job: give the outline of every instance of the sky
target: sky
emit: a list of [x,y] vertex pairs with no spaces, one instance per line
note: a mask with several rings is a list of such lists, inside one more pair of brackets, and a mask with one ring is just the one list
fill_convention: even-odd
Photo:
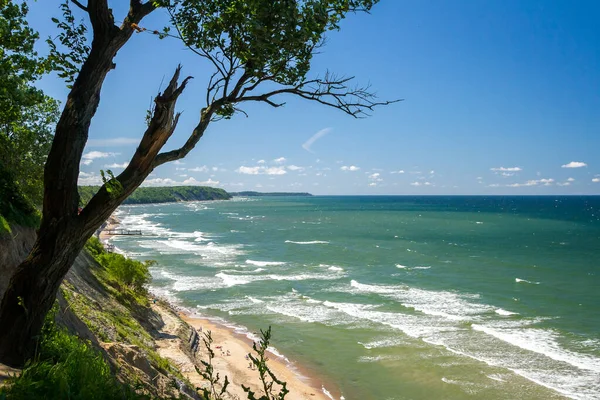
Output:
[[[341,31],[329,33],[326,46],[313,59],[310,76],[322,75],[327,70],[355,78],[357,84],[370,84],[381,100],[404,100],[375,110],[369,118],[355,119],[338,110],[293,97],[281,98],[287,105],[276,109],[260,102],[242,107],[249,116],[240,115],[211,124],[197,146],[185,159],[158,167],[143,185],[210,185],[230,191],[301,191],[320,195],[387,194],[600,194],[600,23],[600,1],[577,1],[381,0],[369,14],[351,15],[341,23]],[[116,68],[107,76],[81,165],[80,184],[99,184],[99,170],[111,169],[117,175],[128,163],[145,129],[144,117],[153,96],[163,87],[179,63],[183,65],[182,74],[194,77],[177,103],[177,109],[183,112],[178,128],[165,147],[170,150],[183,145],[197,122],[212,68],[173,38],[162,40],[148,33],[136,34],[115,58]],[[44,38],[58,34],[49,18],[60,16],[57,0],[31,2],[30,23]],[[38,83],[40,88],[64,103],[68,93],[64,81],[52,74]],[[168,20],[161,9],[142,21],[141,27],[160,30]],[[127,11],[121,7],[128,2],[112,0],[116,22],[120,22]],[[40,53],[48,51],[42,40],[37,46]],[[78,19],[86,16],[75,9]]]

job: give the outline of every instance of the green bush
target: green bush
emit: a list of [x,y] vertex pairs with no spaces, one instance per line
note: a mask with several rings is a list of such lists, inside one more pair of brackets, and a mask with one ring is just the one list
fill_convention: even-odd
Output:
[[148,284],[151,280],[151,275],[148,268],[156,262],[150,261],[141,262],[133,259],[129,259],[122,255],[114,253],[103,253],[96,258],[102,266],[105,267],[110,278],[114,280],[122,286],[129,288],[137,292],[145,292],[144,285]]
[[12,223],[23,226],[32,227],[38,227],[40,220],[40,213],[26,196],[22,192],[16,183],[14,173],[5,167],[0,160],[0,214],[3,218],[0,221],[0,232],[2,231],[4,224]]
[[10,226],[6,220],[1,214],[0,216],[0,237],[6,234],[8,234],[12,233]]
[[89,253],[91,255],[95,258],[104,253],[106,253],[106,251],[103,245],[97,237],[93,236],[91,237],[90,237],[86,243],[85,248]]
[[28,362],[19,377],[9,379],[6,386],[0,388],[0,397],[7,400],[44,399],[69,399],[73,400],[86,399],[137,399],[142,398],[130,388],[119,384],[111,373],[109,366],[100,353],[93,349],[91,345],[68,333],[65,329],[54,326],[54,312],[50,312],[47,318],[42,334],[38,352],[34,359]]

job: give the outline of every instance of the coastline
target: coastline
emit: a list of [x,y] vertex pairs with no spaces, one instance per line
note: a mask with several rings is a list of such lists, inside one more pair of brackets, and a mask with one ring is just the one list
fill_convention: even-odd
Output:
[[[216,371],[227,376],[231,382],[230,389],[231,394],[246,398],[246,395],[241,388],[241,383],[261,392],[261,388],[257,369],[249,369],[249,362],[244,357],[249,353],[255,354],[252,348],[253,341],[247,336],[237,331],[232,327],[218,322],[205,316],[179,311],[178,316],[200,333],[210,331],[214,342],[213,346],[216,356],[214,362]],[[305,369],[283,356],[269,351],[268,366],[277,377],[287,383],[287,388],[290,392],[286,395],[286,399],[293,400],[300,400],[311,399],[326,400],[331,399],[323,393],[323,386],[319,385],[318,378],[307,373]]]
[[[244,399],[248,395],[241,389],[241,384],[248,386],[257,393],[262,393],[262,385],[259,379],[258,370],[250,368],[246,355],[250,353],[255,354],[252,348],[253,340],[226,322],[220,322],[212,318],[186,310],[161,296],[149,293],[160,301],[152,305],[153,309],[161,314],[166,325],[179,325],[177,319],[193,328],[203,338],[202,332],[210,331],[213,339],[213,349],[215,356],[213,363],[215,369],[222,377],[227,376],[230,382],[228,393],[234,398]],[[289,400],[329,400],[334,398],[331,394],[332,388],[326,386],[316,373],[312,373],[309,369],[290,360],[281,354],[268,351],[268,366],[279,379],[286,382],[289,392],[285,398]],[[186,357],[182,357],[178,350],[180,346],[179,339],[173,339],[174,342],[159,345],[159,351],[163,357],[167,358],[181,369],[182,374],[193,383],[199,386],[204,382],[195,371],[194,364],[198,364]],[[121,224],[117,217],[111,216],[102,227],[98,235],[99,239],[106,246],[112,236],[106,232]],[[199,351],[201,357],[207,353],[202,342]],[[178,329],[170,327],[174,332]]]

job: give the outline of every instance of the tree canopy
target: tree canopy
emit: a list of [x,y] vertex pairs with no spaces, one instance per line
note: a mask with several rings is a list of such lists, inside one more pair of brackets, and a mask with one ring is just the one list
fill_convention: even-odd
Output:
[[40,36],[28,24],[26,17],[28,10],[27,3],[16,4],[11,0],[1,0],[0,5],[0,157],[4,163],[4,167],[12,171],[17,186],[34,204],[41,205],[43,187],[42,180],[44,164],[52,141],[52,131],[58,118],[58,103],[34,86],[34,82],[50,70],[51,66],[47,59],[39,57],[33,46]]

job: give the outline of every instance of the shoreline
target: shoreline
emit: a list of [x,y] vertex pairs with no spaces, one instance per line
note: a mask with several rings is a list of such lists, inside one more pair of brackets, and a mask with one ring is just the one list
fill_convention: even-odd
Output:
[[[254,354],[252,347],[254,341],[246,334],[239,331],[240,328],[250,333],[249,328],[239,326],[224,320],[219,322],[217,318],[199,314],[173,303],[173,301],[149,290],[149,295],[160,301],[152,306],[158,309],[165,308],[176,315],[179,319],[193,328],[203,338],[203,332],[210,331],[214,342],[212,347],[215,354],[213,361],[216,371],[223,376],[227,375],[230,382],[228,392],[235,397],[246,398],[246,393],[241,389],[241,384],[249,386],[252,390],[261,392],[261,386],[257,369],[249,369],[249,361],[245,358],[248,353]],[[332,393],[336,393],[338,398],[343,399],[337,388],[333,388],[331,384],[321,379],[318,373],[305,366],[292,361],[284,355],[276,351],[268,350],[268,366],[276,376],[287,384],[288,393],[285,399],[294,400],[330,400],[334,399]],[[107,232],[120,224],[118,218],[111,216],[101,228],[98,237],[104,245],[108,245],[111,237]],[[183,374],[194,381],[199,379],[194,369],[190,371],[181,370]],[[200,354],[207,354],[201,342]],[[179,364],[178,360],[171,359],[175,364]],[[229,355],[221,350],[229,351]]]
[[[234,386],[242,384],[249,385],[254,384],[260,390],[258,370],[249,368],[249,363],[244,356],[249,353],[255,354],[252,348],[254,341],[247,335],[239,331],[233,326],[218,321],[214,318],[185,311],[178,310],[177,315],[200,333],[210,331],[214,341],[213,348],[216,354],[215,363],[217,372],[227,375]],[[325,394],[323,389],[332,390],[332,388],[327,389],[316,373],[310,371],[304,366],[298,364],[277,351],[268,350],[268,366],[276,376],[287,384],[288,393],[285,399],[294,400],[314,399],[325,400],[333,399]],[[230,357],[224,353],[220,353],[216,346],[220,346],[225,352],[229,350]],[[241,391],[241,395],[245,398],[245,394]],[[169,301],[168,303],[172,308],[173,306]]]

